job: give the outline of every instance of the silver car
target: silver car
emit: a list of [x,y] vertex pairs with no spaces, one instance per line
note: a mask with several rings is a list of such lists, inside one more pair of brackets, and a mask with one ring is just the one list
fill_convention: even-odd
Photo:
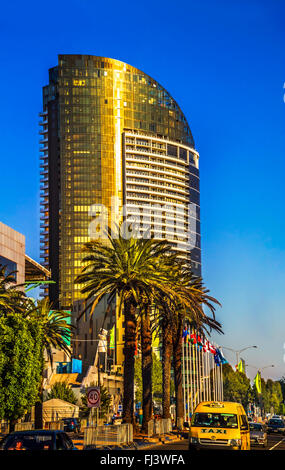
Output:
[[250,442],[252,446],[255,445],[261,445],[266,448],[268,442],[267,439],[267,432],[265,426],[260,423],[249,422],[250,430]]

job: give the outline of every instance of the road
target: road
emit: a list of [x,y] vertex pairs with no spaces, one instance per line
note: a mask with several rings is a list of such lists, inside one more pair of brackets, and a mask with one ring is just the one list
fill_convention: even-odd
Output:
[[[285,437],[278,434],[272,434],[268,436],[268,444],[266,448],[264,448],[261,446],[251,446],[251,450],[265,451],[272,450],[270,451],[279,450],[285,450]],[[151,447],[151,450],[176,450],[174,451],[183,450],[188,450],[188,439],[183,439],[183,440],[162,445],[161,444],[157,446]],[[78,449],[81,450],[83,449],[83,435],[75,435],[69,432],[69,435]]]
[[[275,435],[269,435],[268,438],[268,444],[266,448],[264,448],[261,446],[251,446],[251,450],[257,450],[262,451],[267,450],[265,451],[272,450],[270,451],[279,450],[285,450],[285,438],[284,436],[273,434]],[[187,450],[188,448],[188,441],[189,440],[185,439],[178,442],[152,447],[152,450]]]

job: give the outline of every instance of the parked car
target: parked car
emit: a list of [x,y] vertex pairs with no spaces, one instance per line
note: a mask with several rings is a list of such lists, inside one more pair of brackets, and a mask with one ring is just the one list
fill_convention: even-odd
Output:
[[268,434],[273,433],[280,433],[285,434],[285,425],[282,419],[273,419],[273,418],[269,420],[267,424],[267,432]]
[[80,424],[78,418],[63,418],[62,420],[64,424],[64,431],[67,432],[79,432],[80,430]]
[[30,431],[19,431],[13,432],[4,438],[0,446],[0,450],[26,450],[30,451],[37,450],[77,450],[69,436],[63,431],[55,430],[32,430]]
[[265,426],[260,423],[255,423],[251,422],[249,423],[250,431],[250,439],[251,445],[263,445],[263,447],[267,447],[267,431]]

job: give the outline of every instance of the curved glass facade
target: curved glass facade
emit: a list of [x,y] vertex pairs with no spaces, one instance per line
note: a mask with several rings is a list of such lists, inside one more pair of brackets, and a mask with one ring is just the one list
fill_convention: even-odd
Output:
[[[199,156],[194,147],[194,141],[187,121],[179,106],[166,90],[152,78],[134,67],[116,60],[86,55],[59,55],[58,66],[49,71],[49,83],[43,90],[41,167],[42,185],[41,190],[42,206],[41,229],[42,257],[45,265],[51,269],[53,278],[58,283],[50,287],[50,298],[55,301],[58,296],[62,307],[69,307],[79,296],[79,291],[73,282],[81,267],[81,245],[89,239],[88,231],[92,216],[89,207],[99,204],[111,211],[111,198],[116,197],[118,213],[124,203],[130,206],[135,202],[142,202],[144,194],[156,202],[175,202],[187,206],[191,201],[199,208],[192,214],[195,223],[191,230],[197,234],[192,259],[194,272],[200,275],[199,179],[198,160]],[[162,238],[167,238],[177,247],[179,241],[181,252],[190,253],[189,245],[182,239],[173,238],[164,225]],[[129,152],[130,142],[133,138],[135,149]],[[150,177],[141,177],[148,172]],[[148,164],[151,171],[146,170]]]

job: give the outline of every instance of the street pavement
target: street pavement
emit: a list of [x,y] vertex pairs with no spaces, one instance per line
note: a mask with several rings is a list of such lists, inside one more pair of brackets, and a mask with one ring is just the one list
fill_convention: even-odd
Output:
[[[268,451],[281,450],[285,450],[285,437],[279,434],[280,435],[274,434],[275,435],[270,434],[269,436],[268,434],[268,444],[266,448],[264,448],[261,446],[251,446],[251,450]],[[186,439],[181,440],[181,441],[152,447],[152,450],[187,450],[188,448],[188,440]]]
[[73,434],[75,433],[67,433],[72,440],[75,447],[79,450],[83,450],[83,440],[84,438],[83,433]]
[[[264,451],[285,450],[285,437],[279,434],[269,434],[268,437],[268,444],[266,448],[263,448],[263,446],[254,445],[253,447],[251,444],[251,450],[257,451]],[[151,450],[188,450],[188,439],[184,439],[178,441],[165,444],[161,444],[153,446],[150,446]],[[74,444],[78,450],[83,450],[83,434],[78,434],[68,433]]]

